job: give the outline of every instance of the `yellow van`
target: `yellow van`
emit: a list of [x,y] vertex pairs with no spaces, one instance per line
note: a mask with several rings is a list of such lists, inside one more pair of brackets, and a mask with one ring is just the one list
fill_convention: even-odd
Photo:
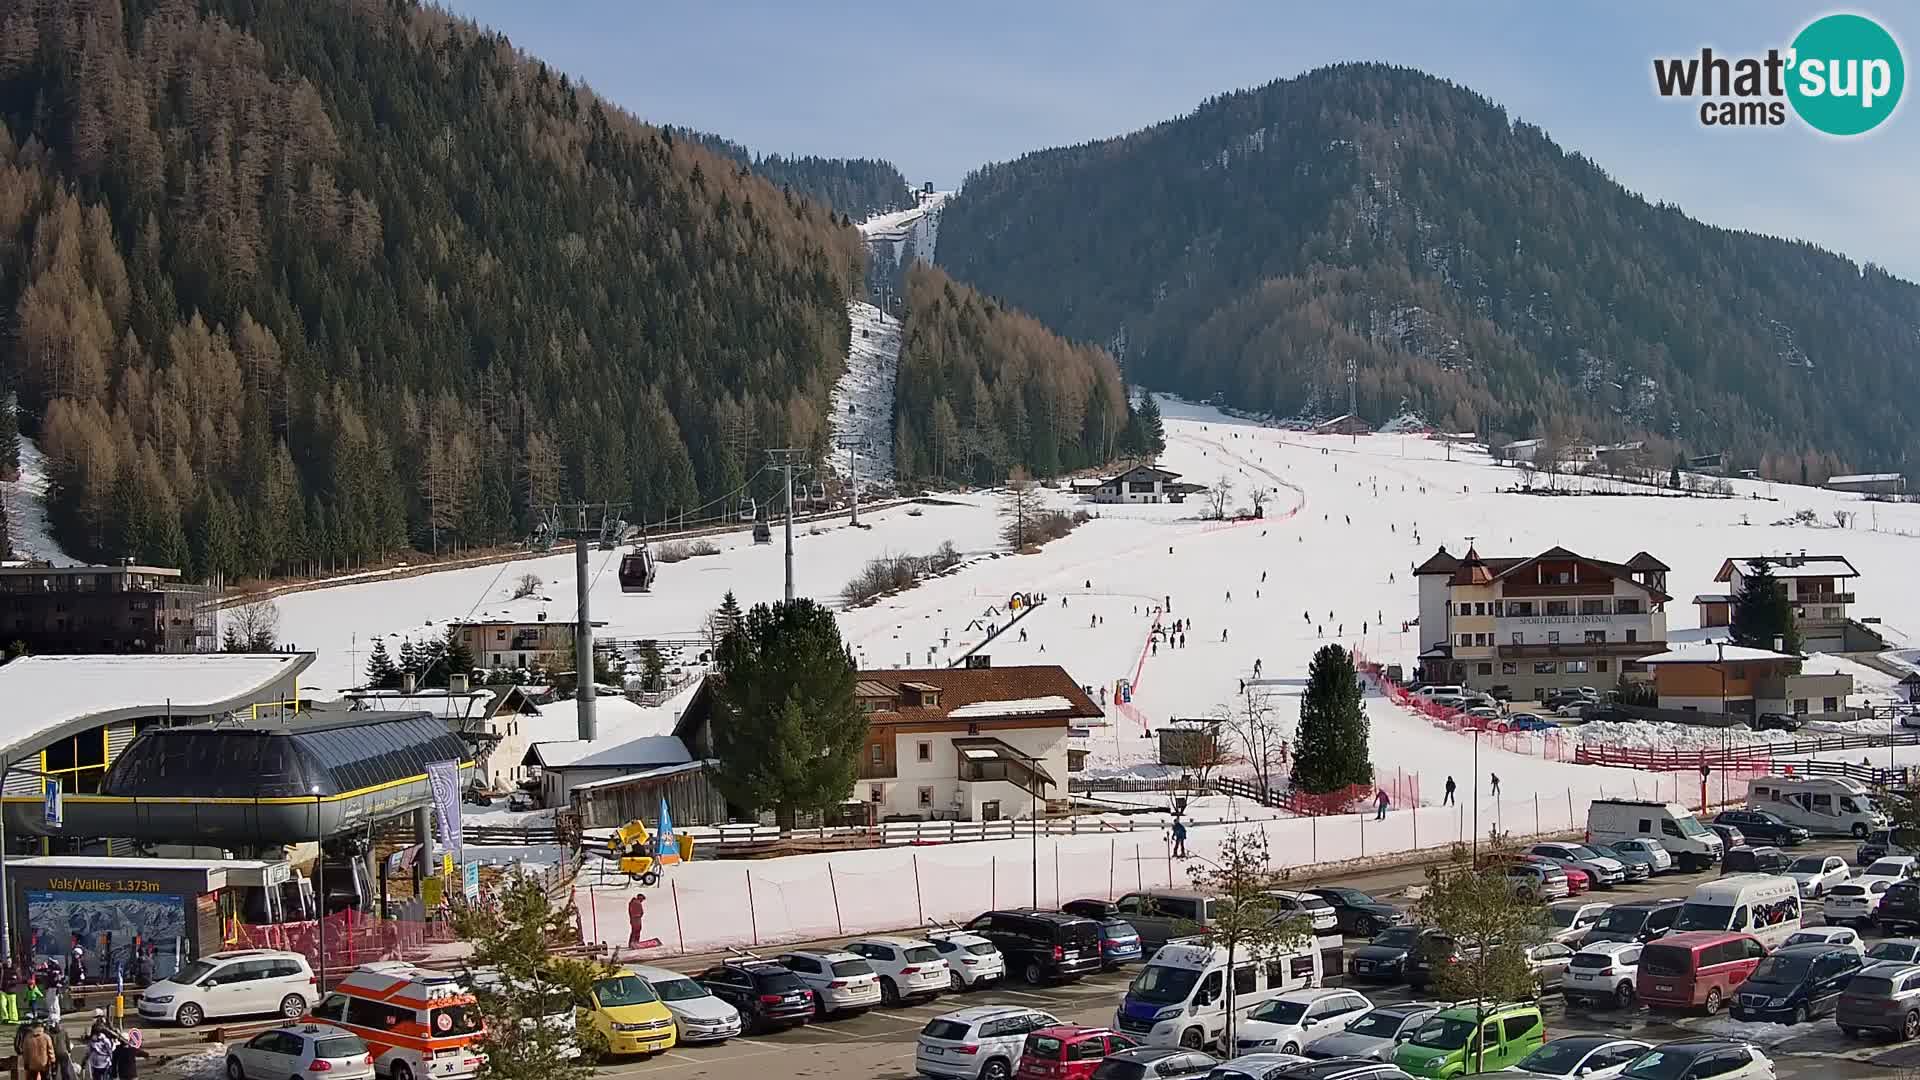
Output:
[[592,987],[591,1024],[606,1040],[608,1052],[613,1055],[655,1054],[671,1048],[676,1044],[676,1024],[672,1014],[649,983],[631,971],[623,970],[618,974],[595,981]]

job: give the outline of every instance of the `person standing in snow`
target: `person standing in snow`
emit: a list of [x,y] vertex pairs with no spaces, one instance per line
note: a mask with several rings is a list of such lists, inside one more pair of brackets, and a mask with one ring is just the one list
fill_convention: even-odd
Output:
[[1449,805],[1454,803],[1456,788],[1456,782],[1452,776],[1448,775],[1445,782],[1444,790],[1443,805]]
[[643,940],[643,927],[645,900],[645,894],[637,891],[628,903],[628,911],[630,930],[628,949],[639,949]]
[[1183,820],[1176,817],[1172,826],[1173,848],[1173,857],[1183,859],[1188,857],[1186,849],[1187,829]]
[[1385,819],[1390,799],[1387,792],[1383,789],[1379,789],[1377,795],[1377,809],[1376,820],[1379,821]]
[[1500,780],[1496,773],[1490,773],[1490,787],[1492,796],[1497,800],[1500,793]]

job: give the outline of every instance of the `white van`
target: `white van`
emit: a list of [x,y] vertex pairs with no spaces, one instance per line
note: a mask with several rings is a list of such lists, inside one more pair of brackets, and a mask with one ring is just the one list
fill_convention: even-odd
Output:
[[1875,830],[1888,827],[1888,817],[1874,805],[1870,789],[1861,782],[1842,776],[1807,777],[1784,775],[1771,775],[1751,780],[1747,803],[1749,809],[1771,811],[1791,824],[1806,828],[1814,835],[1847,836],[1864,839]]
[[1658,839],[1683,869],[1694,871],[1719,863],[1723,853],[1723,845],[1717,834],[1698,820],[1691,810],[1677,803],[1633,800],[1601,799],[1590,803],[1587,842],[1609,844],[1616,841],[1645,836]]
[[[1176,1046],[1197,1029],[1202,1044],[1211,1045],[1223,1040],[1226,1026],[1227,950],[1223,947],[1176,940],[1158,950],[1134,979],[1115,1014],[1115,1028],[1146,1045]],[[1243,1018],[1252,1007],[1290,991],[1320,987],[1324,970],[1320,951],[1312,940],[1304,938],[1293,948],[1256,956],[1236,956],[1232,974],[1234,1011]]]
[[1761,874],[1737,874],[1699,885],[1681,908],[1673,927],[1674,932],[1697,930],[1740,932],[1752,934],[1770,949],[1779,947],[1802,926],[1802,910],[1797,883],[1789,877]]

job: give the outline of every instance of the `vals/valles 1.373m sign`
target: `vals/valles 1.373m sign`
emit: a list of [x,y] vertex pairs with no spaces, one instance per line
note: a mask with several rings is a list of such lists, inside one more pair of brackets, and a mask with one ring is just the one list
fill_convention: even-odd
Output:
[[1702,99],[1697,110],[1701,125],[1719,127],[1781,126],[1785,124],[1790,110],[1812,129],[1834,136],[1855,136],[1876,129],[1894,114],[1905,86],[1902,51],[1891,33],[1873,19],[1850,13],[1824,15],[1805,26],[1785,49],[1773,48],[1761,56],[1726,57],[1705,46],[1697,56],[1655,58],[1652,65],[1656,90],[1662,97]]

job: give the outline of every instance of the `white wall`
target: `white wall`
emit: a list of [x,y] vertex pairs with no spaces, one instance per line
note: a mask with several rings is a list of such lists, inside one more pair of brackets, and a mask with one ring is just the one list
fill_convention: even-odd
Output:
[[1418,639],[1421,651],[1436,644],[1452,640],[1448,632],[1449,618],[1450,578],[1444,575],[1432,574],[1418,577],[1419,613]]
[[[1001,798],[1004,817],[1028,816],[1030,797],[1016,785],[1001,783],[987,785],[966,783],[959,779],[960,759],[952,740],[957,736],[950,732],[896,734],[896,778],[886,781],[885,814],[925,814],[944,817],[969,814],[981,799]],[[1037,758],[1056,783],[1064,786],[1067,775],[1067,735],[1064,727],[983,731],[1022,752]],[[969,797],[968,787],[1004,788],[1013,793]],[[932,802],[922,806],[918,796],[922,787],[931,788]],[[928,744],[930,759],[922,762],[918,755],[920,743]],[[1046,797],[1065,798],[1065,787],[1047,790]],[[860,796],[866,798],[874,781],[867,781],[859,789]]]

